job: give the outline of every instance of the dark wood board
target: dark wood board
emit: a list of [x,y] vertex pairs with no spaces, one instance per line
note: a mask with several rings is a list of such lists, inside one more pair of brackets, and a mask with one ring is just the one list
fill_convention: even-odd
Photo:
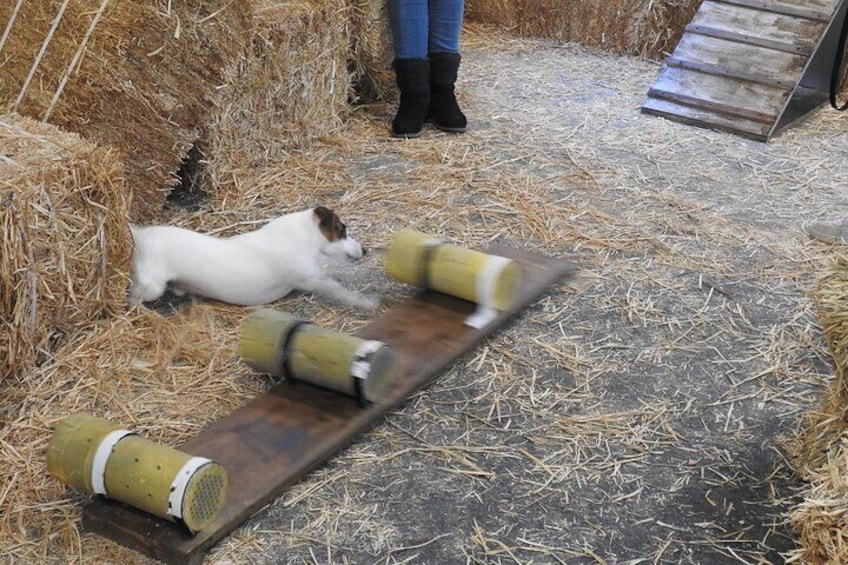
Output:
[[220,515],[212,525],[192,537],[179,526],[113,501],[97,497],[83,511],[83,527],[148,556],[175,565],[201,563],[206,551],[309,472],[346,446],[390,410],[437,377],[447,366],[504,323],[545,294],[548,289],[574,272],[572,263],[538,254],[495,245],[487,252],[511,258],[523,266],[524,278],[520,294],[512,308],[481,329],[473,329],[462,322],[476,307],[469,302],[425,290],[392,308],[357,334],[363,338],[379,340],[391,345],[395,353],[397,382],[385,402],[360,409],[352,398],[300,383],[282,382],[240,409],[203,430],[197,437],[178,447],[185,452],[214,459],[228,470],[230,484],[227,499]]

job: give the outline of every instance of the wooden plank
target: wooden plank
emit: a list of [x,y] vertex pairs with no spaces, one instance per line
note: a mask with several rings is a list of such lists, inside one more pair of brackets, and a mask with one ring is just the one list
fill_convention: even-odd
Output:
[[666,60],[666,64],[670,67],[681,69],[697,71],[707,74],[739,79],[751,82],[778,87],[785,89],[792,89],[794,84],[769,77],[765,75],[752,73],[738,70],[724,66],[710,64],[682,59],[675,57],[670,57]]
[[689,106],[681,105],[665,100],[649,98],[642,107],[642,112],[646,114],[663,117],[671,120],[690,125],[728,132],[759,141],[767,141],[771,125],[739,118],[731,118]]
[[693,34],[684,34],[673,53],[665,62],[669,66],[689,69],[787,88],[793,88],[808,60],[805,56],[766,48],[758,46],[746,45],[723,39]]
[[766,0],[712,0],[716,2],[760,10],[778,14],[825,22],[829,22],[839,0],[803,0],[799,2],[794,2]]
[[760,0],[772,4],[776,4],[789,7],[802,8],[808,8],[833,15],[843,0]]
[[743,37],[748,37],[762,41],[807,47],[807,54],[811,53],[821,37],[828,22],[815,21],[720,3],[713,0],[706,0],[691,21],[689,26],[718,30]]
[[800,55],[808,57],[813,53],[815,46],[811,43],[793,43],[782,41],[776,41],[755,36],[750,34],[702,25],[698,25],[689,23],[685,29],[686,35],[695,35],[726,40],[730,42],[735,42],[747,46],[754,46],[787,53]]
[[667,67],[649,92],[649,97],[671,100],[732,116],[758,121],[775,121],[792,92],[782,88],[735,79],[715,76],[690,70]]
[[649,92],[649,97],[657,99],[671,101],[680,105],[689,106],[733,118],[741,118],[768,124],[773,123],[777,116],[759,113],[734,106],[698,97],[660,90],[656,88],[652,88]]
[[524,280],[520,296],[511,310],[502,313],[491,323],[479,330],[464,325],[464,320],[474,309],[474,304],[432,292],[423,292],[393,308],[357,334],[363,338],[384,341],[392,346],[396,355],[397,384],[385,402],[361,409],[352,398],[304,384],[280,383],[246,406],[214,424],[180,447],[184,451],[216,460],[228,470],[230,481],[229,495],[220,516],[213,525],[192,537],[179,527],[113,501],[96,499],[84,509],[83,527],[155,559],[181,565],[199,563],[207,550],[308,472],[345,446],[389,410],[402,403],[408,396],[428,383],[453,361],[542,295],[554,284],[574,271],[573,264],[533,253],[497,246],[488,251],[517,260],[524,268]]

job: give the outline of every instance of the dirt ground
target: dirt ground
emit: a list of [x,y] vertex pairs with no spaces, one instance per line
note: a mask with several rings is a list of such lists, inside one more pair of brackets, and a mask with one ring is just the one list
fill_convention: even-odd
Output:
[[[580,264],[579,277],[561,285],[451,367],[439,379],[265,509],[210,552],[207,563],[444,564],[717,564],[781,562],[797,543],[785,522],[803,484],[793,476],[784,445],[805,412],[816,404],[833,371],[808,293],[828,264],[832,250],[805,235],[806,223],[840,218],[848,207],[848,129],[845,117],[827,109],[766,144],[641,115],[639,107],[661,68],[655,63],[601,54],[570,45],[477,35],[466,38],[459,88],[471,124],[467,135],[447,135],[428,129],[419,140],[400,142],[387,137],[392,106],[362,106],[340,138],[295,158],[305,161],[320,153],[322,164],[288,192],[292,209],[324,197],[341,212],[353,235],[373,249],[356,271],[344,275],[349,285],[379,296],[388,308],[407,292],[381,274],[381,252],[394,229],[410,226],[474,247],[496,241],[568,258]],[[307,296],[284,303],[298,314],[331,320],[349,330],[367,323],[369,314],[328,308]],[[97,542],[84,532],[81,555]],[[197,216],[187,213],[177,223],[191,224]]]
[[[471,243],[499,241],[572,258],[582,266],[578,280],[560,286],[347,449],[254,518],[210,555],[211,563],[629,563],[776,563],[796,546],[786,515],[803,484],[793,476],[783,444],[814,405],[833,372],[808,294],[830,259],[828,246],[809,240],[803,228],[811,221],[837,219],[848,206],[845,117],[826,109],[767,144],[640,115],[640,104],[661,68],[655,63],[594,53],[573,45],[472,37],[465,46],[459,89],[471,123],[466,136],[450,136],[428,130],[420,140],[401,143],[383,138],[392,109],[386,106],[366,107],[350,135],[362,135],[361,149],[342,156],[351,185],[339,195],[346,213],[367,221],[373,207],[392,206],[392,225],[377,224],[359,236],[379,248],[389,230],[408,225]],[[379,295],[394,291],[377,273],[375,255],[349,281]],[[416,201],[396,196],[406,189],[422,196]]]

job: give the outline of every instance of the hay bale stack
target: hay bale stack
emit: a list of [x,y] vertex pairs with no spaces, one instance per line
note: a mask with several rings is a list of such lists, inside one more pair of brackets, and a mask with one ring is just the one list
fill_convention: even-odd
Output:
[[793,447],[793,463],[798,474],[808,479],[836,456],[842,447],[841,440],[848,432],[848,254],[844,253],[836,258],[829,274],[820,281],[813,294],[823,332],[832,352],[834,363],[835,377],[825,395],[821,406],[810,411],[805,417],[801,432]]
[[696,12],[703,0],[612,0],[604,3],[591,0],[573,0],[568,2],[560,0],[469,0],[467,10],[468,20],[499,25],[510,29],[518,34],[551,38],[562,41],[571,41],[602,48],[615,53],[660,58],[671,52],[681,37],[683,29]]
[[350,23],[351,46],[350,65],[355,92],[355,103],[365,103],[382,100],[394,100],[397,96],[394,73],[391,67],[393,57],[392,40],[386,1],[374,0],[351,0]]
[[132,242],[127,223],[128,200],[124,172],[114,150],[99,148],[78,136],[24,117],[8,114],[0,117],[0,286],[0,383],[14,374],[19,375],[48,358],[67,333],[124,307]]
[[199,128],[209,120],[213,92],[223,83],[223,69],[240,56],[250,20],[248,3],[225,0],[199,0],[195,2],[133,0],[29,0],[0,2],[0,30],[5,30],[0,47],[0,111],[15,111],[40,120],[47,120],[103,146],[112,145],[121,151],[126,161],[128,179],[135,191],[132,218],[141,222],[159,214],[167,194],[176,182],[174,174],[198,137]]
[[799,536],[799,546],[790,556],[786,563],[829,564],[835,565],[848,563],[848,530],[845,526],[848,521],[848,446],[843,439],[837,454],[824,466],[812,473],[810,477],[811,485],[805,494],[803,501],[790,512],[790,519]]
[[207,162],[203,185],[219,202],[229,194],[240,192],[239,183],[251,170],[280,160],[292,150],[306,147],[311,140],[340,130],[347,111],[351,82],[347,67],[350,52],[349,7],[345,0],[258,0],[253,2],[253,21],[249,39],[250,47],[245,56],[226,69],[225,80],[228,86],[221,90],[216,101],[216,112],[203,142],[203,149]]
[[844,527],[848,516],[848,254],[842,253],[835,261],[830,273],[820,282],[813,294],[824,333],[833,355],[835,370],[835,377],[820,407],[812,410],[806,415],[802,431],[791,447],[796,472],[810,482],[802,503],[790,512],[791,520],[800,537],[799,549],[795,551],[790,562],[811,563],[848,563],[848,530]]

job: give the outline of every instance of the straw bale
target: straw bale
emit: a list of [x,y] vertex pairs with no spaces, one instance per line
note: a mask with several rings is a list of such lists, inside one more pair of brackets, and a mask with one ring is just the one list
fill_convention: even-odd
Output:
[[0,30],[6,30],[0,41],[0,110],[13,110],[40,120],[48,120],[103,146],[115,146],[125,156],[128,178],[136,193],[131,216],[139,222],[159,214],[166,196],[176,181],[174,174],[198,137],[198,130],[209,118],[212,96],[223,81],[223,69],[242,53],[244,33],[249,23],[249,3],[226,0],[205,0],[193,2],[117,0],[31,0],[0,3]]
[[114,150],[100,148],[76,135],[18,115],[0,115],[0,224],[2,228],[2,250],[0,256],[0,383],[13,374],[19,375],[48,358],[67,332],[120,310],[125,303],[126,279],[132,243],[127,225],[128,193],[123,170]]
[[227,88],[222,89],[217,100],[215,115],[209,126],[203,146],[207,160],[206,185],[211,192],[221,194],[231,189],[248,170],[278,161],[293,149],[306,147],[311,140],[338,131],[342,124],[348,105],[350,78],[347,68],[350,45],[347,4],[342,0],[261,0],[252,3],[254,12],[250,42],[251,48],[244,57],[226,69]]
[[655,58],[662,57],[671,52],[679,40],[685,26],[691,19],[703,0],[612,0],[605,2],[589,0],[574,0],[567,2],[560,0],[468,0],[467,11],[469,20],[500,25],[522,35],[546,37],[600,47],[615,53]]
[[845,526],[848,515],[848,411],[848,254],[843,252],[837,256],[829,273],[820,281],[813,294],[820,322],[833,357],[835,376],[819,407],[811,410],[805,415],[801,432],[790,446],[796,472],[810,483],[804,493],[804,500],[790,512],[790,518],[799,536],[799,546],[788,562],[841,564],[848,562],[848,531]]
[[848,562],[848,494],[848,445],[844,436],[839,445],[838,451],[826,464],[811,475],[811,484],[804,496],[804,500],[790,512],[790,519],[799,536],[799,547],[787,558],[787,563],[800,563],[840,565]]
[[362,103],[384,100],[394,100],[397,96],[397,90],[391,65],[393,58],[392,40],[386,2],[373,0],[351,0],[350,16],[351,53],[350,64],[355,92],[355,102]]
[[848,254],[843,252],[837,256],[829,273],[819,282],[812,296],[817,308],[819,320],[833,357],[835,375],[819,407],[811,410],[805,416],[801,431],[792,446],[794,467],[801,477],[808,478],[837,455],[835,451],[841,449],[841,440],[848,431]]

